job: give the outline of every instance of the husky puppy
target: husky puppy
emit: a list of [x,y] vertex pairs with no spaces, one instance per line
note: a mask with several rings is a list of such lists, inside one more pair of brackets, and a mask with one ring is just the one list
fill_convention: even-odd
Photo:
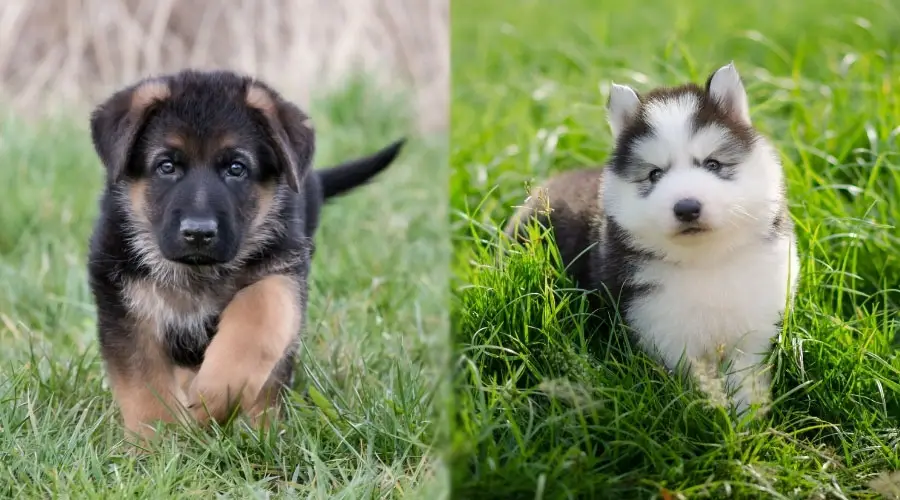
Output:
[[657,355],[668,368],[685,367],[701,379],[722,360],[730,365],[724,381],[734,390],[733,401],[738,413],[768,402],[771,382],[766,359],[784,313],[794,298],[799,268],[793,225],[786,204],[786,189],[779,157],[771,144],[751,124],[747,94],[733,62],[712,73],[704,87],[692,84],[656,89],[642,96],[628,86],[613,84],[606,109],[616,147],[605,167],[571,171],[558,175],[536,190],[507,226],[508,235],[523,235],[524,222],[532,217],[552,227],[562,257],[574,279],[584,288],[608,290],[643,348]]

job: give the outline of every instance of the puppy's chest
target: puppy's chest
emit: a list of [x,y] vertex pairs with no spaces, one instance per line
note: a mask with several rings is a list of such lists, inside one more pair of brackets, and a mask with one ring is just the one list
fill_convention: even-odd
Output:
[[135,320],[142,322],[153,331],[176,363],[185,366],[196,366],[202,363],[205,350],[217,330],[219,316],[233,295],[232,287],[226,284],[216,289],[196,290],[188,290],[164,287],[145,281],[132,281],[126,283],[123,290],[125,305]]
[[719,265],[703,267],[679,267],[661,262],[651,262],[642,266],[632,278],[635,283],[651,285],[651,289],[631,301],[627,308],[626,317],[640,335],[662,347],[686,347],[689,354],[700,354],[719,347],[731,347],[745,336],[752,338],[768,337],[774,334],[792,285],[789,273],[788,252],[770,251],[741,255]]

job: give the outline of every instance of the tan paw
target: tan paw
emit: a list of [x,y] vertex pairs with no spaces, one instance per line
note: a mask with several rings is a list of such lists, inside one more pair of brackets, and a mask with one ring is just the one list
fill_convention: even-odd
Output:
[[247,408],[251,407],[255,401],[265,381],[253,381],[258,377],[239,376],[239,368],[235,367],[231,374],[225,375],[221,373],[204,373],[202,369],[190,386],[187,397],[188,407],[197,422],[203,424],[208,423],[211,419],[221,423],[227,420],[234,412],[236,407]]

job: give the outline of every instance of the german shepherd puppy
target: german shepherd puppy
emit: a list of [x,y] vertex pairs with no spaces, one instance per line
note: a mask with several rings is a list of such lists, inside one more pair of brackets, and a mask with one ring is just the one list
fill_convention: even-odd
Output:
[[93,111],[90,122],[93,145],[108,174],[91,240],[88,268],[90,286],[96,303],[99,344],[114,398],[121,411],[126,431],[144,438],[154,435],[153,423],[190,415],[201,423],[225,420],[238,406],[256,422],[271,409],[277,411],[279,390],[292,382],[295,351],[304,325],[307,306],[307,279],[320,209],[325,201],[363,184],[394,161],[404,143],[403,138],[370,156],[328,169],[311,169],[316,137],[308,116],[266,84],[230,71],[187,71],[145,79],[113,94]]

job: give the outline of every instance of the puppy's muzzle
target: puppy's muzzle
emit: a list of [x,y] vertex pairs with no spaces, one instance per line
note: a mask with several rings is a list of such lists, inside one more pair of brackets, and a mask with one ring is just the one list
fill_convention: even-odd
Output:
[[218,237],[218,224],[216,220],[212,218],[195,218],[189,217],[181,220],[179,229],[181,237],[186,244],[195,248],[203,248],[208,247],[214,244]]

